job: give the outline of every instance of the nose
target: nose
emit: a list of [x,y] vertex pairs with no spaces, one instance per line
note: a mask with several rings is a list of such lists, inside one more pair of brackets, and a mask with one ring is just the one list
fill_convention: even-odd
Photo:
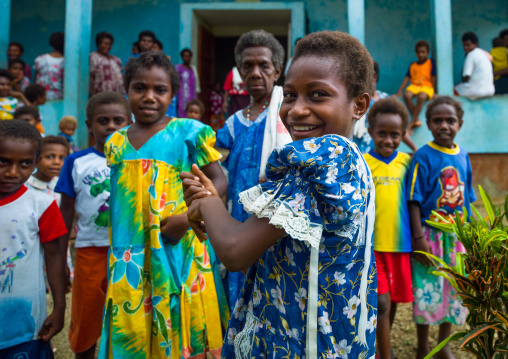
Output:
[[152,89],[147,89],[146,93],[145,91],[144,102],[155,102],[155,91]]
[[19,168],[17,164],[10,164],[8,168],[6,172],[5,171],[5,176],[9,178],[18,178],[19,176]]
[[300,97],[298,97],[293,104],[293,105],[289,111],[288,110],[288,114],[291,118],[295,119],[298,119],[306,116],[310,113],[306,105],[304,100]]
[[262,77],[261,76],[261,69],[259,65],[255,65],[252,70],[251,77],[258,78]]

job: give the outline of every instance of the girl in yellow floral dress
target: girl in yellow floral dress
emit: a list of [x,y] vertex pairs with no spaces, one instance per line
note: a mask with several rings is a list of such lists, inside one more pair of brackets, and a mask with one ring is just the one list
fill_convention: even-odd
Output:
[[105,144],[105,152],[111,171],[110,225],[110,249],[107,296],[100,353],[99,358],[205,358],[208,351],[214,358],[220,357],[223,335],[221,325],[226,325],[229,315],[219,276],[214,275],[214,254],[210,246],[199,241],[189,226],[179,173],[190,169],[191,163],[197,163],[223,194],[227,188],[226,180],[217,161],[221,155],[214,149],[215,135],[211,128],[193,120],[167,118],[165,114],[172,98],[179,88],[178,74],[163,52],[150,52],[128,62],[125,71],[125,84],[131,109],[135,119],[135,124],[113,134]]

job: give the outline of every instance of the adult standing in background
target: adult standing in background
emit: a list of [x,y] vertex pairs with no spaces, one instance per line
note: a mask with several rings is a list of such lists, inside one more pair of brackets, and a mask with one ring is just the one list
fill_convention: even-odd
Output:
[[137,42],[133,43],[133,47],[129,56],[124,63],[127,63],[130,58],[135,58],[139,57],[141,53],[151,51],[156,39],[155,33],[149,30],[144,30],[139,33]]
[[249,104],[250,100],[250,96],[245,90],[243,79],[241,77],[237,67],[235,66],[228,74],[225,81],[223,88],[225,95],[223,105],[223,111],[226,117],[235,114],[239,110],[243,109]]
[[121,60],[117,57],[110,54],[114,40],[113,36],[107,32],[102,32],[96,35],[96,41],[97,51],[92,52],[90,55],[90,97],[97,93],[108,91],[118,92],[125,95],[125,90],[123,85],[122,66]]
[[474,100],[480,98],[493,96],[495,92],[494,83],[494,78],[492,64],[488,57],[487,53],[483,50],[479,48],[479,41],[477,35],[472,32],[466,32],[462,38],[463,48],[466,56],[462,72],[462,82],[454,87],[457,94]]
[[178,117],[182,118],[186,118],[186,106],[188,102],[197,98],[197,93],[200,93],[200,86],[199,77],[196,68],[191,65],[192,55],[193,55],[191,49],[185,48],[180,53],[183,63],[176,66],[178,72],[180,77],[180,89],[178,93]]
[[[19,59],[23,56],[24,51],[24,47],[19,43],[15,42],[11,42],[8,47],[7,54],[9,62],[10,60]],[[32,75],[32,71],[31,67],[27,64],[25,62],[24,72],[24,76],[31,80]]]
[[57,32],[50,35],[49,43],[53,50],[52,52],[38,56],[35,60],[35,74],[34,83],[42,85],[46,90],[46,96],[47,100],[63,99],[64,60],[64,32]]

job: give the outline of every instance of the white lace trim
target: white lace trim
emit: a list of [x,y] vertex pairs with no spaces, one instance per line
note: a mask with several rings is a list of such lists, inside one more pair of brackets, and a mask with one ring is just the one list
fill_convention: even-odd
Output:
[[251,357],[251,353],[253,346],[254,337],[254,333],[256,328],[259,324],[258,318],[253,315],[250,311],[247,311],[246,316],[246,321],[243,330],[239,332],[234,339],[235,359],[248,359]]
[[279,228],[283,228],[290,237],[307,243],[310,247],[318,248],[322,238],[323,226],[311,223],[308,217],[302,214],[295,213],[287,204],[274,199],[276,192],[272,194],[263,191],[259,185],[243,192],[239,196],[239,200],[247,212],[255,215],[260,218],[270,218],[269,223]]

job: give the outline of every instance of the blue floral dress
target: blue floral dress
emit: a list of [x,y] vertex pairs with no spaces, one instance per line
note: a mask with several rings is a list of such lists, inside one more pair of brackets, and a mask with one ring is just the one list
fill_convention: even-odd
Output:
[[[228,171],[228,210],[235,219],[241,222],[245,222],[250,216],[244,209],[239,200],[240,193],[258,184],[265,127],[267,114],[267,110],[264,111],[253,121],[246,119],[242,112],[244,110],[239,110],[227,120],[224,127],[217,131],[217,140],[216,145],[221,148],[229,149],[230,153],[227,159],[222,164]],[[228,271],[224,283],[230,308],[232,311],[236,302],[239,292],[244,284],[245,276],[242,272],[237,272],[233,273]]]
[[374,358],[377,314],[377,288],[376,269],[372,247],[372,235],[374,220],[374,187],[370,172],[356,145],[352,141],[337,135],[329,135],[322,137],[299,141],[277,148],[270,156],[267,167],[267,182],[243,192],[239,197],[245,209],[259,217],[269,218],[271,224],[285,229],[287,235],[279,239],[250,270],[235,306],[223,346],[222,357],[230,359],[257,358],[315,358],[325,356],[329,358]]

